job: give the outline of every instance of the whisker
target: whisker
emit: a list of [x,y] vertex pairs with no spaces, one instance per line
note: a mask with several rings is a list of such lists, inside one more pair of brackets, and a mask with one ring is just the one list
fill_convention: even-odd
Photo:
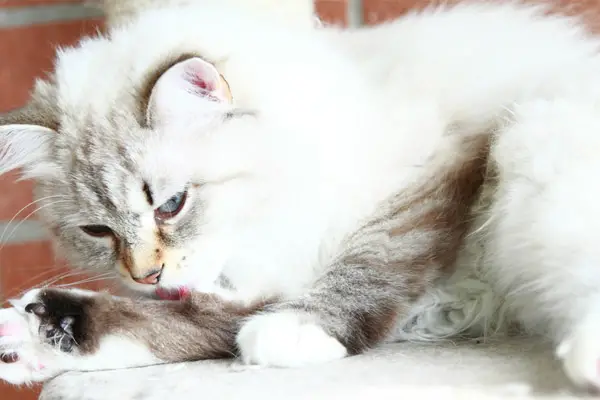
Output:
[[[66,202],[69,202],[66,200],[59,200],[42,206],[37,208],[26,216],[26,217],[19,221],[19,223],[14,227],[9,235],[4,241],[8,242],[16,232],[19,227],[30,217],[34,214],[41,210],[50,206]],[[0,252],[4,247],[6,242],[2,242],[2,246],[0,248]]]
[[[31,289],[31,287],[27,287],[31,281],[30,282],[19,285],[19,287],[12,289],[10,295],[3,296],[2,305],[8,302],[9,299],[17,297],[21,297],[25,292]],[[56,276],[53,276],[46,280],[35,285],[37,287],[43,287],[48,282],[59,280],[70,275],[72,271],[68,271],[60,274]]]
[[[65,202],[67,200],[60,200],[53,202],[37,208],[26,216],[26,217],[17,224],[11,232],[7,238],[5,242],[0,240],[0,266],[1,264],[1,259],[2,251],[6,245],[6,243],[15,233],[20,226],[32,215],[42,209],[51,205],[53,205],[61,202]],[[2,235],[4,237],[5,233],[4,231]],[[8,229],[8,227],[4,230]]]
[[[65,279],[85,274],[89,274],[89,271],[80,270],[82,271],[66,271],[50,278],[43,282],[36,284],[34,288],[46,288],[55,285],[55,287],[67,287],[81,284],[112,279],[116,276],[113,272],[107,272],[87,277],[76,282],[57,285],[55,283]],[[17,297],[21,297],[26,291],[33,289],[30,287],[23,289],[21,288],[25,285],[20,285],[21,287],[12,291],[15,294],[4,296],[0,304],[4,305],[9,301],[7,300]]]
[[[47,282],[58,278],[62,280],[62,277],[73,275],[86,274],[90,272],[79,268],[73,268],[58,274],[60,275],[53,276],[46,280],[38,283],[37,285],[43,285]],[[22,284],[23,286],[28,285],[34,281],[42,275],[46,274],[46,273],[55,271],[57,269],[62,267],[55,265],[48,267],[43,268],[48,268],[47,271],[41,273],[36,276],[30,278]]]
[[46,200],[50,198],[60,197],[64,197],[67,198],[63,195],[54,195],[52,196],[47,196],[33,201],[29,203],[23,207],[18,211],[17,211],[7,224],[5,228],[0,236],[0,243],[3,243],[4,238],[7,231],[11,224],[15,219],[18,216],[27,208],[39,202]]
[[88,283],[92,283],[102,281],[109,280],[114,278],[113,274],[110,275],[97,277],[95,277],[89,278],[74,282],[65,284],[55,285],[55,287],[62,288],[66,288],[79,285]]
[[40,284],[39,287],[46,288],[54,285],[58,282],[65,279],[82,275],[86,275],[88,273],[84,271],[70,271],[59,275],[55,277],[54,278]]
[[[51,284],[59,280],[71,277],[71,276],[75,276],[89,273],[89,271],[79,270],[68,270],[60,273],[56,275],[54,275],[43,281],[35,283],[34,287],[43,287]],[[17,291],[21,289],[26,290],[32,289],[29,287],[22,287],[27,286],[35,280],[45,274],[49,272],[54,272],[52,267],[47,271],[37,275],[40,276],[30,278],[27,282],[23,283],[20,288],[16,288]]]
[[[46,275],[53,272],[53,268],[48,268],[48,269],[31,277],[30,277],[19,285],[18,287],[12,289],[18,292],[24,289],[25,286],[29,286],[31,283],[36,281],[45,275]],[[49,278],[52,279],[54,278]]]
[[49,206],[62,202],[65,202],[60,200],[55,202],[47,204],[43,206],[36,209],[30,213],[16,225],[9,235],[6,239],[6,241],[0,243],[0,256],[1,258],[1,253],[4,248],[6,244],[15,233],[20,226],[31,216],[40,210]]
[[[53,280],[53,281],[45,283],[43,287],[46,288],[52,286],[60,287],[62,285],[68,285],[67,283],[59,284],[57,284],[57,282],[73,277],[79,276],[82,275],[87,275],[87,273],[85,272],[81,272],[77,273],[65,274],[65,275]],[[112,273],[107,273],[99,275],[85,277],[79,281],[81,281],[99,278],[103,279],[106,277],[110,277]]]

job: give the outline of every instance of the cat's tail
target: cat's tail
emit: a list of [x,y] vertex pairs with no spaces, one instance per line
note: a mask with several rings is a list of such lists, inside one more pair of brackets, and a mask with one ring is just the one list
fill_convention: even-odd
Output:
[[414,199],[422,199],[422,204],[437,204],[433,214],[421,213],[418,224],[424,225],[423,219],[432,222],[432,229],[444,234],[437,237],[445,239],[435,243],[432,257],[444,260],[442,267],[446,278],[428,289],[413,306],[400,324],[395,336],[396,340],[423,341],[437,341],[461,336],[472,337],[488,337],[509,327],[505,318],[506,311],[499,296],[495,293],[491,285],[481,279],[475,272],[461,266],[467,235],[471,234],[477,210],[488,187],[485,183],[494,179],[493,170],[489,165],[490,154],[494,139],[494,130],[484,130],[479,133],[450,135],[447,142],[433,154],[428,171],[429,179],[423,179],[423,185],[407,203],[413,205],[420,203]]

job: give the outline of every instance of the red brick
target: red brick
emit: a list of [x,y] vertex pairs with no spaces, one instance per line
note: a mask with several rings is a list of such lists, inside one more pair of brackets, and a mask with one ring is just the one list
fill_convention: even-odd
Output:
[[49,24],[37,25],[0,30],[0,54],[9,55],[2,58],[0,62],[0,87],[4,95],[0,97],[0,111],[22,106],[27,100],[34,78],[41,76],[46,72],[51,70],[56,47],[74,44],[84,35],[95,33],[98,28],[102,26],[102,21],[93,19]]
[[3,300],[19,296],[20,292],[34,286],[64,271],[55,271],[52,267],[55,263],[53,252],[50,244],[46,242],[34,242],[32,243],[13,245],[4,245],[0,250],[0,287]]
[[317,13],[322,20],[327,23],[332,24],[341,25],[345,25],[347,20],[346,9],[346,0],[317,0],[315,4],[315,8]]
[[[0,30],[0,54],[11,55],[0,60],[0,86],[2,92],[11,94],[0,97],[0,110],[5,110],[20,106],[26,102],[34,77],[41,76],[47,71],[51,69],[54,56],[54,50],[57,45],[67,45],[75,43],[82,35],[94,33],[103,23],[99,20],[85,20]],[[66,267],[55,259],[49,243],[29,243],[21,245],[8,245],[0,250],[0,299],[5,300],[7,296],[16,296],[22,291],[35,286],[66,271]],[[32,182],[14,183],[14,173],[0,177],[0,220],[9,219],[24,205],[31,201]],[[33,388],[17,388],[0,382],[0,399],[5,400],[33,400],[39,397],[40,385]],[[23,6],[77,1],[37,0],[0,0],[0,6]],[[83,279],[83,274],[56,282],[61,283]],[[88,288],[96,289],[101,285],[89,283]],[[28,208],[20,217],[25,217],[32,208]]]
[[[19,297],[22,292],[34,287],[52,282],[52,285],[63,285],[83,281],[91,276],[79,271],[75,272],[67,267],[65,262],[57,259],[49,242],[32,242],[30,243],[6,245],[0,249],[0,294],[3,301],[9,298]],[[87,284],[78,284],[77,287],[93,290],[104,288],[109,282],[95,282]],[[58,279],[68,273],[69,276]]]
[[[452,4],[476,0],[363,0],[364,17],[365,23],[372,24],[392,20],[404,14],[409,10],[420,9],[431,5]],[[581,0],[577,1],[567,0],[558,0],[552,4],[552,10],[573,15],[583,14],[591,29],[597,32],[600,32],[600,2],[597,0]],[[548,0],[524,0],[529,3],[537,3],[548,4]],[[494,0],[499,3],[504,0]]]
[[0,0],[0,7],[22,7],[40,5],[48,5],[66,3],[81,3],[83,0]]
[[410,9],[419,7],[432,3],[432,1],[424,0],[363,0],[363,16],[365,24],[374,24],[394,19],[405,13]]
[[0,381],[0,399],[5,400],[37,400],[41,391],[41,385],[37,385],[33,388],[21,387],[15,387],[7,384]]
[[[24,181],[16,182],[17,172],[3,175],[0,175],[0,198],[0,221],[10,220],[22,207],[32,201],[32,193],[33,183],[30,181]],[[21,212],[18,218],[22,219],[28,215],[34,208],[29,207]]]

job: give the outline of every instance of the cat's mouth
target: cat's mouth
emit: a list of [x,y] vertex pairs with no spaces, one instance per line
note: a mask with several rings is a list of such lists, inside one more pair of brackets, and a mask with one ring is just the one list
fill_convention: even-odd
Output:
[[190,295],[190,291],[187,287],[183,287],[168,289],[158,287],[155,292],[158,297],[162,300],[182,300],[186,298]]

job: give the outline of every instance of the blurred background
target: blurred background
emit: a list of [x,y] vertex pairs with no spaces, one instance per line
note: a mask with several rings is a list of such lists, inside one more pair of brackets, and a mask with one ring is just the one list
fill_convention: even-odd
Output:
[[[51,69],[55,51],[58,46],[67,46],[75,43],[83,36],[102,31],[104,18],[98,10],[83,5],[83,0],[0,0],[0,112],[25,105],[34,77],[42,76]],[[28,182],[15,182],[14,175],[0,176],[0,300],[4,307],[6,298],[15,297],[23,290],[44,283],[80,282],[92,288],[102,287],[100,282],[85,283],[86,277],[80,274],[68,274],[64,263],[56,258],[34,214],[36,204],[32,204],[32,185]],[[373,24],[399,16],[408,10],[441,1],[431,0],[317,0],[315,7],[323,22],[338,24]],[[600,18],[596,18],[600,9],[600,0],[562,0],[557,3],[573,12],[590,11],[590,25],[600,26]],[[24,389],[11,387],[0,382],[0,400],[32,400],[37,398],[39,387]]]

